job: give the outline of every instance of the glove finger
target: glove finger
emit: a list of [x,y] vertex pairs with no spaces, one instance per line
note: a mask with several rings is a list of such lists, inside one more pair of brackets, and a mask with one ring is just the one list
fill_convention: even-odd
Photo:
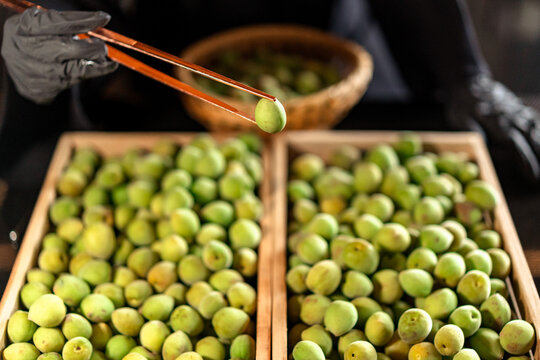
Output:
[[92,12],[82,11],[62,11],[50,10],[46,11],[38,8],[32,8],[24,11],[20,17],[17,29],[17,34],[22,35],[70,35],[87,32],[96,28],[105,26],[110,21],[110,15],[101,11]]
[[105,44],[102,40],[93,38],[89,39],[77,39],[70,35],[54,36],[48,35],[46,36],[20,36],[15,40],[16,46],[27,57],[31,57],[46,62],[55,62],[60,63],[68,60],[77,59],[98,60],[107,56],[107,50]]
[[63,80],[70,86],[83,80],[105,75],[112,72],[118,68],[118,63],[108,60],[104,58],[95,61],[91,60],[81,59],[71,60],[64,62],[62,67],[63,71]]

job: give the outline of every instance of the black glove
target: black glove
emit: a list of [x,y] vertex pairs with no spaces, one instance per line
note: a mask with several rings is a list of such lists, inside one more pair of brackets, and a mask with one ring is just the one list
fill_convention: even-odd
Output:
[[471,79],[469,83],[455,91],[450,102],[449,111],[449,119],[456,128],[482,132],[492,143],[505,145],[514,152],[526,177],[535,182],[540,180],[540,115],[529,107],[525,106],[517,96],[502,84],[494,80],[487,74],[481,74]]
[[64,11],[60,12],[53,10],[45,11],[38,8],[29,8],[21,14],[10,17],[5,23],[1,53],[5,61],[7,69],[19,93],[23,96],[39,104],[51,102],[59,92],[83,80],[107,74],[117,69],[117,63],[107,59],[107,50],[103,41],[94,38],[81,40],[73,36],[106,25],[110,19],[109,14],[102,12]]

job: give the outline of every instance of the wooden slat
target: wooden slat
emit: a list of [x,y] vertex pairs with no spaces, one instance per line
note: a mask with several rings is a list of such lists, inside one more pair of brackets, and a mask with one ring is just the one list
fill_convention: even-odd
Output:
[[260,196],[263,203],[263,209],[264,213],[260,223],[264,234],[258,249],[258,277],[257,294],[258,298],[257,309],[257,326],[256,355],[257,359],[270,360],[271,352],[271,334],[272,288],[271,284],[272,280],[273,253],[273,242],[274,238],[272,224],[273,217],[272,210],[272,199],[271,178],[267,175],[271,170],[272,161],[270,156],[271,146],[267,141],[263,150],[263,164],[265,171],[265,176],[260,188]]
[[[273,152],[275,168],[274,177],[274,185],[275,217],[275,254],[273,288],[273,340],[272,360],[287,360],[287,296],[285,278],[287,263],[286,256],[287,214],[286,185],[288,164],[294,153],[313,152],[327,161],[333,149],[346,144],[355,146],[361,149],[367,149],[377,144],[384,143],[390,144],[398,139],[400,132],[378,131],[289,131],[274,142]],[[494,228],[500,232],[504,241],[504,248],[510,256],[513,264],[513,269],[508,283],[515,294],[519,308],[517,312],[522,314],[524,318],[535,326],[537,338],[534,359],[540,359],[540,299],[515,228],[505,198],[501,196],[501,203],[495,210]],[[480,135],[475,133],[418,132],[427,150],[437,152],[445,151],[462,152],[478,164],[481,178],[489,182],[503,195],[487,149]]]
[[273,185],[274,225],[274,251],[273,282],[272,286],[273,290],[272,333],[272,360],[287,360],[287,335],[288,331],[287,324],[287,295],[285,279],[287,263],[286,251],[287,217],[287,203],[286,188],[288,173],[288,149],[285,135],[275,137],[272,152],[274,158]]
[[[133,148],[150,149],[160,140],[165,138],[170,139],[180,144],[185,144],[197,134],[191,133],[110,133],[90,132],[78,133],[64,133],[58,143],[24,237],[22,244],[0,304],[0,352],[8,342],[6,331],[7,322],[12,313],[19,308],[19,292],[25,282],[26,272],[36,264],[36,259],[39,252],[42,238],[48,232],[48,208],[56,197],[55,186],[63,169],[69,161],[73,149],[83,147],[92,147],[106,157],[118,156]],[[271,343],[271,320],[272,298],[271,293],[273,246],[272,226],[271,185],[270,176],[264,176],[260,189],[260,196],[263,203],[265,212],[261,221],[263,236],[259,249],[258,282],[257,287],[258,301],[256,330],[257,334],[257,342],[256,353],[257,359],[270,360]],[[272,162],[270,154],[270,144],[266,142],[262,155],[265,174],[271,173],[269,166]],[[218,141],[235,135],[233,132],[213,135]]]

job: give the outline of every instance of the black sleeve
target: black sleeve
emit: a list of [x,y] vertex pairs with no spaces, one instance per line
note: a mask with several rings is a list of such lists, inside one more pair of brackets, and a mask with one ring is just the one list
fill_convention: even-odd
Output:
[[423,93],[426,89],[438,89],[448,90],[457,84],[462,83],[470,77],[489,70],[481,53],[467,6],[464,0],[439,0],[435,1],[415,0],[370,0],[370,4],[375,16],[380,24],[391,51],[407,83],[416,94]]

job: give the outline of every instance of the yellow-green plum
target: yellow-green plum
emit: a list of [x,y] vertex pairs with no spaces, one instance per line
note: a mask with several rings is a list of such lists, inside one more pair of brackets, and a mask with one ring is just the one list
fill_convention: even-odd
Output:
[[177,268],[176,264],[170,261],[163,261],[159,262],[152,266],[148,272],[147,277],[148,282],[152,285],[157,292],[164,292],[170,285],[174,284],[177,280]]
[[33,336],[33,342],[37,349],[43,353],[52,352],[61,352],[64,345],[65,341],[64,337],[61,331],[57,328],[51,328],[39,327],[35,332]]
[[203,360],[202,356],[197,353],[197,352],[190,351],[182,354],[177,357],[176,360]]
[[197,311],[188,305],[182,305],[173,310],[169,320],[170,321],[170,325],[174,331],[182,330],[184,332],[189,336],[194,337],[198,335],[203,331],[204,325],[202,318]]
[[462,331],[459,327],[455,325],[449,324],[450,325],[445,325],[438,330],[435,336],[434,340],[434,344],[441,355],[446,356],[453,356],[463,348],[464,342],[464,336]]
[[200,221],[198,216],[193,210],[184,208],[180,208],[173,211],[170,217],[170,222],[173,229],[176,234],[183,237],[187,239],[192,239],[200,229]]
[[444,211],[440,202],[436,199],[432,197],[423,197],[416,203],[413,209],[413,216],[416,223],[420,225],[439,224],[443,220],[444,216]]
[[406,359],[409,352],[411,346],[400,339],[399,335],[395,332],[394,334],[388,343],[385,345],[384,350],[385,355],[386,355],[392,359]]
[[40,269],[50,272],[54,274],[59,274],[66,271],[68,267],[69,258],[65,251],[57,248],[48,248],[41,251],[38,258],[38,264]]
[[353,329],[339,337],[338,344],[338,352],[340,356],[344,355],[345,351],[350,344],[356,341],[361,341],[359,340],[367,341],[367,339],[363,331],[357,329]]
[[480,358],[476,351],[473,349],[464,348],[454,355],[453,359],[456,360],[480,360]]
[[366,360],[377,360],[377,354],[375,349],[372,344],[366,341],[361,340],[350,343],[345,351],[344,355],[344,359],[347,360],[365,359]]
[[460,280],[457,286],[457,292],[462,302],[466,304],[479,305],[489,297],[491,284],[488,275],[484,272],[477,270],[471,270],[464,275]]
[[322,260],[314,265],[307,274],[306,279],[306,287],[317,294],[324,295],[330,295],[338,288],[342,278],[341,268],[333,260]]
[[379,264],[380,256],[379,258],[379,253],[371,243],[362,239],[357,239],[344,246],[343,255],[345,265],[351,269],[359,271],[369,275],[375,272]]
[[394,211],[394,205],[391,199],[386,195],[377,193],[370,196],[364,207],[364,212],[375,216],[384,222],[388,221],[391,217]]
[[92,334],[89,339],[93,346],[94,350],[104,350],[108,341],[113,335],[112,330],[107,323],[101,322],[99,323],[92,324]]
[[143,317],[134,309],[127,307],[119,308],[114,310],[111,315],[111,321],[114,327],[120,334],[134,337],[138,335],[141,328],[144,323]]
[[403,290],[400,285],[399,280],[399,275],[397,271],[390,269],[384,269],[380,270],[373,275],[372,279],[374,287],[373,296],[376,300],[384,304],[391,304],[397,301],[401,298],[403,294]]
[[243,277],[238,271],[231,269],[224,269],[214,273],[210,276],[209,281],[210,285],[215,289],[223,293],[226,293],[230,287],[236,283],[244,281]]
[[324,360],[325,356],[323,351],[320,346],[313,342],[308,340],[302,340],[295,345],[292,352],[292,356],[294,360]]
[[54,327],[60,325],[66,314],[66,307],[63,302],[62,299],[55,295],[51,294],[45,294],[38,298],[30,307],[28,314],[28,320],[33,322],[42,327]]
[[480,327],[483,321],[482,316],[479,310],[475,307],[471,305],[462,305],[454,310],[450,315],[448,321],[451,325],[452,324],[456,325],[461,328],[463,332],[465,337],[469,337],[473,335]]
[[431,273],[435,268],[438,261],[437,255],[431,249],[423,247],[418,247],[411,252],[407,258],[406,266],[410,269],[421,269]]
[[406,343],[411,345],[422,342],[428,336],[431,331],[433,324],[432,320],[428,313],[421,309],[413,308],[404,312],[399,319],[398,326],[398,333],[401,339]]
[[325,312],[323,321],[326,329],[335,336],[338,337],[350,331],[356,324],[358,317],[357,311],[354,305],[347,301],[337,300],[331,303]]
[[408,360],[442,360],[442,356],[439,353],[436,348],[432,343],[428,342],[421,342],[414,345],[410,348],[408,356]]
[[107,297],[103,295],[99,294],[90,294],[83,299],[80,306],[82,313],[85,317],[91,321],[96,323],[101,322],[108,322],[115,308],[113,302]]
[[90,339],[93,332],[92,326],[88,320],[84,317],[78,314],[74,313],[69,313],[65,317],[61,327],[64,337],[69,340],[75,337],[84,337]]
[[475,334],[470,337],[469,342],[471,348],[477,352],[481,359],[486,360],[502,360],[504,356],[504,350],[501,345],[498,333],[491,329],[485,328],[480,328]]
[[220,309],[228,305],[227,301],[222,293],[218,291],[211,291],[203,297],[198,304],[197,309],[203,318],[207,319],[211,319],[216,312]]
[[328,258],[328,243],[325,239],[320,236],[316,234],[307,234],[302,237],[296,246],[295,250],[300,259],[305,263],[311,265]]
[[125,299],[128,305],[132,307],[137,307],[141,305],[148,297],[152,295],[153,292],[152,287],[147,281],[138,279],[131,282],[125,286],[124,291]]
[[229,239],[231,244],[234,249],[237,249],[242,247],[255,248],[259,245],[262,237],[262,233],[259,225],[255,222],[251,220],[245,219],[238,219],[230,226],[229,231]]
[[112,269],[111,264],[104,260],[94,259],[96,260],[90,260],[84,263],[78,271],[77,276],[81,278],[90,284],[90,285],[95,286],[105,283],[110,282],[112,275]]
[[426,297],[431,293],[433,285],[433,279],[430,274],[426,271],[421,269],[408,269],[400,272],[398,277],[399,283],[404,291],[408,295],[412,297]]
[[256,312],[257,299],[257,295],[255,289],[250,285],[244,282],[237,282],[229,287],[227,290],[227,299],[230,306],[240,309],[246,312],[247,314],[252,315]]
[[383,225],[381,229],[376,233],[373,239],[373,242],[379,245],[384,251],[391,252],[395,252],[400,253],[405,251],[409,246],[411,242],[410,234],[404,226],[400,224],[394,223],[388,223]]
[[482,180],[473,180],[467,184],[464,193],[467,199],[468,200],[478,205],[483,209],[489,210],[493,210],[500,201],[500,197],[498,193],[493,186]]
[[158,320],[153,320],[146,323],[141,327],[139,335],[140,343],[146,348],[151,351],[155,353],[160,353],[163,344],[165,340],[171,333],[168,326],[164,323]]
[[105,295],[112,301],[116,308],[123,307],[125,305],[124,290],[120,286],[113,283],[103,283],[94,288],[94,293],[99,294]]
[[324,315],[331,303],[330,299],[322,295],[314,294],[305,297],[302,302],[300,312],[300,318],[305,324],[310,325],[321,324],[323,323]]
[[372,293],[373,289],[373,285],[369,277],[362,273],[358,271],[350,270],[345,273],[343,277],[344,278],[341,289],[343,294],[350,299],[364,296],[368,296]]
[[252,249],[248,248],[240,248],[235,251],[233,257],[233,268],[241,273],[245,277],[253,277],[257,273],[258,261],[258,256],[256,252]]
[[521,320],[512,320],[504,326],[500,333],[500,344],[505,351],[513,355],[522,355],[527,353],[532,347],[535,341],[535,331],[532,325],[525,321]]
[[365,334],[370,343],[376,346],[383,346],[389,342],[392,337],[394,333],[394,324],[392,318],[385,311],[380,311],[376,312],[369,317],[365,325]]
[[6,347],[3,352],[3,356],[4,360],[36,360],[40,355],[40,351],[32,344],[24,342],[20,343],[14,343]]
[[356,165],[353,172],[354,176],[354,185],[357,192],[370,194],[377,191],[381,183],[383,178],[383,174],[381,168],[376,164],[372,162],[364,162]]
[[256,347],[255,340],[251,336],[247,335],[238,335],[232,342],[230,348],[230,357],[241,360],[255,360],[255,355]]
[[195,255],[185,255],[181,260],[178,266],[178,273],[180,280],[186,284],[190,285],[195,283],[199,281],[203,281],[207,279],[210,273],[199,256]]
[[158,294],[150,296],[146,299],[142,305],[139,310],[144,317],[149,320],[159,320],[164,321],[168,319],[173,309],[174,305],[174,299],[170,296],[162,294]]
[[458,299],[454,291],[448,288],[442,288],[435,291],[431,294],[425,298],[423,309],[434,319],[446,319],[458,305]]
[[451,245],[453,240],[453,236],[451,232],[447,230],[443,227],[439,225],[426,225],[421,229],[420,234],[420,242],[422,247],[428,248],[432,250],[436,253],[441,253],[447,250]]
[[382,308],[378,302],[368,297],[359,297],[352,300],[351,302],[355,307],[358,313],[358,317],[357,326],[361,328],[365,325],[365,323],[372,314],[379,311],[382,311]]
[[286,113],[284,108],[282,104],[276,99],[274,101],[266,99],[260,99],[256,106],[255,111],[255,120],[259,128],[264,131],[272,134],[280,132],[285,127],[286,123]]
[[333,343],[332,338],[329,332],[325,328],[320,325],[314,325],[304,330],[301,334],[301,339],[311,341],[317,344],[323,351],[326,356],[330,355],[332,348]]
[[492,262],[492,271],[490,276],[493,278],[504,279],[509,275],[511,268],[511,261],[509,256],[504,250],[497,248],[492,248],[487,250]]
[[249,324],[250,320],[249,316],[242,310],[231,307],[224,307],[215,313],[212,319],[212,325],[217,334],[221,339],[228,340],[232,340],[237,336],[245,332]]
[[90,360],[92,355],[93,349],[92,345],[89,340],[83,337],[76,337],[66,342],[62,350],[62,358],[66,360]]
[[373,163],[377,164],[384,172],[398,165],[399,163],[399,159],[396,153],[392,147],[383,143],[382,145],[378,145],[370,149],[366,154],[366,160]]
[[45,285],[48,289],[52,288],[54,283],[56,279],[55,275],[47,271],[38,268],[34,268],[34,269],[29,270],[26,275],[27,282],[30,283],[36,282]]
[[488,276],[491,275],[493,265],[491,258],[487,252],[481,249],[471,250],[465,257],[465,260],[467,271],[474,270],[479,270],[485,272]]
[[9,318],[7,326],[7,334],[10,340],[15,343],[22,342],[27,342],[32,339],[32,337],[37,328],[36,324],[28,319],[28,313],[24,311],[20,310],[17,311]]
[[465,262],[463,258],[459,253],[450,252],[442,255],[436,265],[434,270],[434,274],[437,280],[441,282],[445,285],[452,288],[456,287],[459,281],[466,271],[466,267]]
[[510,306],[508,302],[502,295],[498,294],[494,294],[489,297],[481,304],[480,308],[482,320],[482,327],[490,328],[496,331],[500,331],[507,322],[511,320],[511,311]]
[[183,353],[188,352],[193,350],[193,346],[191,341],[189,337],[185,333],[181,331],[176,331],[168,336],[165,340],[163,344],[161,355],[164,360],[174,360]]

